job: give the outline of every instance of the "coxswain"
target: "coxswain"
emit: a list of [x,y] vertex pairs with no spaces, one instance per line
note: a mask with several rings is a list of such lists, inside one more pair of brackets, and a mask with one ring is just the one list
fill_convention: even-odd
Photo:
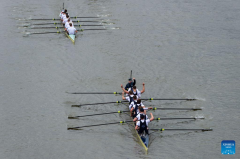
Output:
[[145,92],[145,83],[143,83],[143,88],[140,92],[135,85],[134,87],[133,85],[133,87],[128,89],[128,91],[125,90],[121,84],[121,86],[122,90],[127,94],[128,94],[130,90],[134,93],[132,94],[138,96],[138,98],[141,98],[141,94]]
[[125,87],[125,90],[128,91],[128,89],[133,87],[134,85],[135,87],[136,82],[135,78],[133,78],[133,82],[131,77],[130,79],[129,77],[128,82]]
[[74,35],[78,32],[77,31],[72,25],[72,23],[69,23],[70,27],[67,29],[67,33],[70,35]]
[[137,121],[135,128],[137,131],[138,129],[138,134],[140,135],[144,133],[145,131],[145,134],[149,134],[148,131],[148,123],[149,123],[154,120],[153,114],[151,113],[150,112],[151,118],[149,119],[145,119],[145,117],[142,113],[140,116],[140,121]]

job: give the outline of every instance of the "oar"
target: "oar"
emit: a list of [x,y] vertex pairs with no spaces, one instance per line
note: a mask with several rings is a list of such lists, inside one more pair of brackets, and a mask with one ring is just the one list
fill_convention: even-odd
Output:
[[117,124],[121,123],[120,124],[131,122],[134,122],[132,120],[130,121],[125,121],[115,122],[102,124],[90,125],[83,126],[77,127],[69,127],[68,130],[77,130],[81,128],[90,127],[99,126],[106,125]]
[[83,106],[92,105],[105,104],[119,103],[126,103],[129,101],[115,101],[117,102],[112,102],[98,103],[86,104],[76,105],[72,105],[72,107],[78,107]]
[[[61,23],[39,23],[37,24],[31,24],[34,25],[43,25],[56,24],[63,24]],[[74,22],[78,22],[76,23],[81,22],[96,22],[101,23],[101,21],[72,21]]]
[[130,77],[132,80],[132,69],[131,71]]
[[[26,33],[29,34],[45,34],[58,33],[64,33],[60,31],[56,31],[58,32],[45,32],[33,33],[35,32],[31,33]],[[108,30],[106,29],[79,29],[81,30],[76,30],[79,31],[92,30]]]
[[176,98],[177,99],[171,98],[155,98],[157,99],[151,98],[144,98],[140,100],[188,100],[186,101],[198,100],[196,99],[182,99],[178,98],[180,99]]
[[154,120],[176,120],[189,119],[195,119],[193,120],[200,119],[206,119],[204,118],[197,118],[193,117],[195,118],[154,118]]
[[46,34],[57,33],[61,33],[61,31],[57,31],[55,32],[42,32],[36,33],[38,32],[34,33],[36,32],[30,33],[25,33],[28,34]]
[[107,29],[81,29],[76,31],[80,31],[93,30],[109,30]]
[[[66,28],[64,27],[31,27],[31,29],[46,29],[57,28],[55,29],[62,28]],[[80,26],[78,27],[85,26],[105,26],[103,25],[74,25],[76,26]]]
[[155,107],[151,110],[158,110],[156,109],[163,110],[195,110],[193,111],[199,110],[203,110],[200,108],[159,108]]
[[69,17],[72,18],[76,18],[74,19],[81,18],[101,18],[99,17],[80,17],[74,16],[76,17]]
[[74,92],[72,93],[68,93],[71,94],[117,94],[121,95],[123,93],[113,92]]
[[161,128],[159,129],[148,129],[151,130],[163,131],[167,130],[165,131],[212,131],[212,129],[167,129]]
[[[60,18],[51,18],[47,19],[41,18],[43,19],[29,19],[32,20],[51,20],[55,21],[58,20],[59,22]],[[72,18],[76,19],[79,18],[101,18],[99,17],[69,17]]]
[[81,117],[93,116],[102,115],[109,114],[120,113],[118,114],[125,112],[130,112],[128,111],[123,111],[119,110],[121,111],[110,112],[106,113],[92,114],[90,115],[76,116],[72,116],[74,117],[70,116],[69,115],[68,119],[77,119]]

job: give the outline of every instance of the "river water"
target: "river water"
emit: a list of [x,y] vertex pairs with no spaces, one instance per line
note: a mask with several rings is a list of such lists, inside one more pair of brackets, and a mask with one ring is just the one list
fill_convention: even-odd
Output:
[[[79,32],[74,46],[63,34],[43,34],[26,36],[26,32],[43,32],[56,31],[56,29],[33,29],[21,26],[28,24],[44,23],[47,21],[35,21],[26,19],[33,18],[57,18],[63,3],[55,0],[34,1],[14,0],[1,3],[2,14],[1,37],[0,69],[1,91],[0,99],[1,105],[0,158],[7,159],[77,158],[201,158],[240,158],[238,146],[240,142],[239,130],[240,64],[239,46],[240,34],[240,2],[236,0],[205,0],[199,1],[189,0],[179,1],[173,0],[165,1],[159,0],[145,1],[123,0],[117,1],[95,0],[68,1],[64,4],[71,16],[99,16],[110,24],[103,27],[81,27],[85,28],[109,28],[105,31],[89,31]],[[169,120],[150,123],[149,128],[213,128],[211,132],[170,131],[152,133],[150,139],[149,153],[146,155],[131,126],[121,124],[87,128],[79,131],[67,130],[68,126],[78,126],[130,120],[128,114],[113,114],[101,116],[86,117],[76,120],[66,119],[70,115],[82,115],[123,110],[127,110],[126,106],[122,104],[95,105],[72,109],[71,105],[114,101],[121,100],[121,96],[109,95],[73,95],[65,92],[121,92],[120,84],[126,84],[132,70],[137,82],[136,86],[141,90],[143,81],[146,85],[146,90],[142,98],[197,98],[197,101],[161,101],[143,102],[147,106],[178,108],[202,108],[202,111],[157,111],[153,112],[154,117],[205,117],[204,120]],[[236,140],[236,154],[231,156],[221,154],[221,140]]]

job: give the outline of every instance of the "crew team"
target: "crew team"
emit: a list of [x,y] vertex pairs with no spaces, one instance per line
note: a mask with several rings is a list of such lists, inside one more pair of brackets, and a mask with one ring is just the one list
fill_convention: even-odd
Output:
[[77,31],[74,26],[72,20],[70,18],[69,14],[67,13],[67,9],[65,9],[59,14],[59,18],[60,17],[63,24],[65,28],[65,31],[70,35],[74,35],[78,32]]
[[[138,90],[136,86],[135,87],[136,82],[135,78],[132,79],[130,78],[128,83],[126,85],[124,89],[122,84],[121,87],[123,91],[122,94],[122,100],[128,100],[129,104],[129,108],[131,116],[133,117],[133,121],[137,123],[136,124],[135,128],[138,132],[139,135],[143,135],[145,131],[145,134],[148,134],[148,123],[149,123],[154,120],[152,113],[150,113],[151,117],[149,119],[146,113],[146,110],[151,109],[152,109],[151,107],[147,108],[144,106],[141,100],[141,94],[145,92],[145,85],[143,82],[143,89],[140,91]],[[126,97],[125,98],[124,93],[126,93]]]

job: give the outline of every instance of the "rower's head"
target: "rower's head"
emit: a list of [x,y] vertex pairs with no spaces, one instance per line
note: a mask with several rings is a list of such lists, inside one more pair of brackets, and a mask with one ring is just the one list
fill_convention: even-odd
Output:
[[68,18],[68,22],[70,22],[70,18]]
[[133,100],[137,100],[137,96],[135,94],[133,97]]
[[133,86],[133,90],[136,90],[136,86]]
[[67,9],[66,10],[65,8],[64,13],[67,13]]
[[137,104],[141,104],[141,99],[137,99]]
[[145,118],[143,114],[141,114],[140,117],[140,119],[144,119]]
[[144,112],[144,110],[142,106],[140,109],[140,112]]
[[132,78],[129,78],[128,81],[128,83],[131,83],[132,82]]
[[69,18],[69,15],[67,13],[66,18]]
[[129,95],[133,95],[133,93],[130,89],[129,94]]
[[72,27],[72,23],[69,23],[70,27]]

